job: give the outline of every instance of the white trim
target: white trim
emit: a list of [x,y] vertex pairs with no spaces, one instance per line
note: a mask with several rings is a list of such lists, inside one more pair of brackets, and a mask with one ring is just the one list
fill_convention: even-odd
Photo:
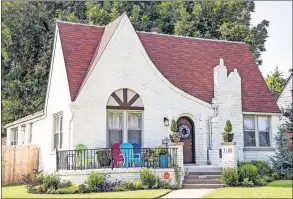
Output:
[[240,44],[248,44],[244,42],[231,41],[225,40],[206,39],[204,38],[195,37],[191,37],[180,35],[172,35],[160,33],[154,32],[137,31],[135,31],[137,32],[149,34],[152,34],[165,36],[176,37],[189,39],[202,40],[208,41],[223,42],[231,43]]
[[242,112],[243,115],[268,115],[275,116],[279,116],[282,114],[280,113],[274,113],[260,112]]
[[5,128],[12,127],[21,123],[27,123],[27,122],[37,118],[42,118],[40,117],[44,115],[43,109],[42,111],[37,112],[27,116],[19,119],[10,123],[7,124],[3,127]]

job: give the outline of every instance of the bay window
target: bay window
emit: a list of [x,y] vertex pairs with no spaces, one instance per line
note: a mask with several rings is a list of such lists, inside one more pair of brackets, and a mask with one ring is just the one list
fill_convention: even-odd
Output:
[[244,116],[243,122],[244,128],[244,146],[247,147],[266,147],[270,146],[270,118],[267,116],[254,116],[248,115],[250,116]]
[[127,111],[109,110],[108,113],[108,120],[107,118],[108,124],[108,146],[110,147],[115,143],[117,142],[121,144],[124,142],[127,142],[131,144],[135,143],[140,145],[142,144],[141,139],[142,141],[142,113],[140,112]]

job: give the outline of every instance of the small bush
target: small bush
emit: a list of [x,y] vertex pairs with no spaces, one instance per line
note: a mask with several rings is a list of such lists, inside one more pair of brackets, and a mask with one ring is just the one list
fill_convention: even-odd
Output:
[[73,185],[69,187],[62,188],[55,190],[54,189],[49,192],[51,194],[74,194],[78,193],[78,187],[74,185]]
[[80,184],[78,187],[78,193],[88,193],[90,191],[85,184]]
[[279,174],[277,172],[273,172],[275,173],[271,173],[273,174],[271,175],[274,181],[275,180],[279,180],[280,178]]
[[156,188],[158,186],[159,178],[154,171],[153,171],[149,169],[142,169],[140,173],[140,178],[142,182],[142,184],[146,186],[150,189]]
[[246,177],[247,179],[248,177],[249,181],[255,182],[257,175],[258,175],[256,166],[252,164],[246,163],[248,164],[244,164],[239,167],[239,177],[242,182]]
[[274,179],[272,177],[264,175],[264,176],[261,177],[267,182],[272,182]]
[[124,186],[125,190],[139,190],[144,188],[142,182],[140,181],[128,181],[130,182],[126,182],[121,185],[122,186]]
[[86,182],[84,183],[87,184],[88,189],[92,191],[96,191],[98,186],[102,186],[104,183],[104,175],[100,173],[91,173],[88,177]]
[[241,184],[244,186],[249,187],[255,186],[254,185],[254,183],[253,182],[248,179],[250,178],[244,178],[244,179]]
[[163,189],[176,189],[176,186],[171,185],[170,182],[162,181],[160,181],[158,185],[158,188]]
[[237,169],[235,168],[226,168],[228,169],[223,169],[222,173],[221,182],[227,186],[236,186],[238,183],[239,178]]
[[263,175],[270,176],[271,176],[274,171],[270,165],[268,163],[264,161],[251,161],[250,163],[256,166],[257,168],[258,175],[265,176]]
[[121,186],[115,186],[113,189],[113,191],[118,192],[122,191],[126,191],[126,188],[125,187],[120,185]]
[[51,175],[44,175],[43,178],[43,182],[44,188],[46,191],[50,189],[58,189],[60,185],[61,181],[60,177],[54,174],[49,174]]
[[37,194],[40,194],[45,193],[46,190],[45,189],[43,184],[39,185],[38,185],[34,187],[31,189],[33,191],[29,193]]
[[62,188],[71,187],[73,185],[71,181],[67,180],[62,180],[60,183],[58,188]]

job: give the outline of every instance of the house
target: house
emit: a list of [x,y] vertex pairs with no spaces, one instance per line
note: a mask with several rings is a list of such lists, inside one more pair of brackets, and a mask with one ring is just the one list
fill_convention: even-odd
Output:
[[238,42],[205,39],[145,32],[135,31],[127,15],[125,14],[106,26],[97,26],[57,21],[49,80],[44,110],[6,125],[8,134],[7,139],[7,145],[11,145],[31,143],[38,144],[40,148],[39,169],[50,172],[55,171],[62,160],[55,157],[63,151],[68,151],[66,158],[71,159],[70,150],[81,144],[92,150],[111,147],[113,143],[136,143],[145,148],[154,148],[162,144],[162,140],[169,136],[171,120],[175,119],[184,134],[183,143],[183,160],[185,165],[221,165],[221,157],[219,153],[223,139],[221,134],[224,129],[227,120],[231,120],[239,161],[260,160],[266,160],[274,152],[275,142],[273,138],[276,133],[279,121],[280,111],[257,66],[247,44]]

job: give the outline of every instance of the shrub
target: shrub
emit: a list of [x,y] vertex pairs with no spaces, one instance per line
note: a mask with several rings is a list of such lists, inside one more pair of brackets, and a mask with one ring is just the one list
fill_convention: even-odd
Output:
[[236,168],[226,168],[228,169],[223,169],[222,173],[221,182],[227,186],[236,186],[238,183],[239,175],[238,177],[238,172]]
[[43,182],[44,188],[46,191],[50,189],[58,189],[61,183],[61,181],[60,177],[54,174],[49,174],[51,175],[44,175],[43,178]]
[[54,189],[49,192],[51,194],[73,194],[78,193],[78,187],[74,185],[73,185],[69,187],[66,187],[55,190]]
[[[40,171],[39,173],[29,174],[23,175],[22,181],[26,186],[26,190],[27,188],[28,193],[41,193],[45,192],[45,190],[40,188],[40,187],[43,187],[43,180],[43,176]],[[39,186],[38,189],[39,190],[36,190],[35,186]]]
[[88,193],[90,191],[85,184],[80,184],[78,187],[78,193]]
[[110,175],[108,174],[104,174],[103,177],[104,177],[103,184],[97,185],[96,190],[94,191],[101,192],[109,192],[113,191],[114,187],[121,185],[121,180],[117,180],[117,179],[114,181],[109,179],[110,177]]
[[248,178],[249,180],[250,181],[255,182],[257,175],[258,175],[256,166],[255,166],[252,164],[246,163],[248,164],[244,164],[239,167],[239,176],[240,180],[245,180],[243,179]]
[[71,187],[73,185],[71,181],[67,180],[62,180],[60,183],[58,188],[62,188]]
[[254,186],[254,183],[253,182],[248,179],[250,178],[244,178],[244,179],[241,184],[244,186],[250,187]]
[[125,190],[138,190],[143,189],[143,185],[141,181],[129,181],[122,184],[123,187],[124,185]]
[[34,187],[31,187],[30,191],[31,190],[30,194],[31,193],[36,194],[41,194],[46,192],[46,191],[43,184],[41,184]]
[[268,182],[266,179],[259,176],[258,175],[255,181],[255,183],[256,185],[265,186]]
[[263,179],[268,182],[272,182],[274,179],[272,177],[264,175],[265,176],[262,176]]
[[140,178],[142,182],[142,184],[146,186],[151,189],[156,188],[158,184],[159,180],[159,178],[154,171],[147,169],[142,169],[140,173]]
[[88,177],[86,182],[84,183],[86,183],[88,188],[92,191],[96,191],[98,186],[102,186],[104,183],[104,175],[101,173],[91,173]]
[[160,181],[158,185],[158,188],[163,189],[174,189],[177,187],[172,185],[171,186],[170,182],[162,181]]
[[275,171],[272,168],[267,162],[263,161],[251,161],[250,163],[256,166],[257,167],[258,175],[264,176],[264,175],[268,176],[273,175],[271,174]]

